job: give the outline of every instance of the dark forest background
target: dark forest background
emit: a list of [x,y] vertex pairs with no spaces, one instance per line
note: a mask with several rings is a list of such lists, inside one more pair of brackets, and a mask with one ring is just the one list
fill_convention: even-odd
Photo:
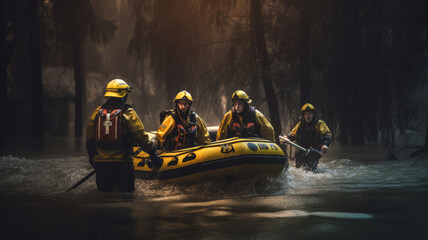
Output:
[[386,147],[389,159],[394,159],[399,148],[411,148],[415,155],[428,152],[428,99],[427,95],[428,31],[428,1],[420,0],[306,0],[72,0],[5,0],[0,2],[2,11],[1,65],[0,94],[3,105],[2,146],[12,138],[32,138],[38,144],[48,137],[82,137],[89,117],[95,107],[102,104],[105,86],[112,78],[122,78],[134,86],[129,101],[137,111],[147,129],[156,130],[159,124],[159,111],[172,107],[172,100],[177,92],[186,89],[193,95],[195,102],[192,107],[210,126],[218,125],[224,114],[230,107],[230,97],[235,90],[240,89],[248,92],[257,108],[263,112],[274,126],[276,134],[287,134],[298,120],[301,106],[307,102],[313,103],[334,134],[334,142],[344,144],[377,144]]

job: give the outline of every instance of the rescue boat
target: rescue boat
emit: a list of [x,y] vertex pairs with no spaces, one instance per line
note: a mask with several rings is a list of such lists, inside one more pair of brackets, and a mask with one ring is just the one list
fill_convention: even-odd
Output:
[[180,184],[190,184],[199,183],[205,181],[231,181],[258,178],[263,176],[270,177],[275,177],[280,175],[284,170],[288,168],[288,162],[284,153],[278,145],[268,140],[257,138],[232,138],[213,142],[209,144],[190,148],[171,151],[159,152],[164,162],[160,169],[155,170],[147,165],[149,155],[135,147],[134,165],[137,178],[148,179],[157,179],[167,183]]

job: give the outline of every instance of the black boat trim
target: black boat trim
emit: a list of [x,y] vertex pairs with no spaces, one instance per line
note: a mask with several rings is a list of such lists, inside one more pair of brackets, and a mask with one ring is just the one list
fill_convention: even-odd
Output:
[[157,173],[150,171],[146,171],[136,170],[136,174],[138,178],[149,179],[155,179],[164,180],[182,177],[197,173],[218,169],[230,167],[240,165],[255,164],[272,165],[285,165],[286,161],[286,157],[283,155],[241,155],[227,158],[223,158],[210,161],[193,164],[188,166],[176,169],[168,170]]

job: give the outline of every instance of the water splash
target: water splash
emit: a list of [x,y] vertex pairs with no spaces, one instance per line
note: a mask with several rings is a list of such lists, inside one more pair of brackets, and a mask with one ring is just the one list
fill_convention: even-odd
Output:
[[[428,185],[428,166],[427,161],[362,161],[347,159],[322,159],[316,172],[309,172],[290,166],[288,170],[276,178],[265,178],[228,183],[208,182],[189,186],[169,185],[164,184],[160,181],[154,180],[150,181],[137,179],[135,197],[140,198],[148,198],[158,201],[167,201],[196,198],[211,199],[291,194],[300,193],[312,193],[322,191],[361,191],[380,188],[410,187],[424,185]],[[61,194],[68,188],[91,172],[92,168],[87,161],[86,155],[82,155],[51,158],[30,159],[11,156],[2,156],[0,160],[0,188],[3,193],[10,193],[17,192],[47,195],[54,194]],[[96,194],[95,178],[93,177],[70,193],[71,197],[75,196]]]
[[314,172],[305,171],[294,167],[290,167],[287,176],[287,181],[291,191],[327,191],[356,191],[380,188],[409,187],[421,185],[428,176],[428,164],[421,164],[414,166],[412,161],[373,161],[369,163],[365,162],[363,163],[347,159],[337,159],[328,161],[321,161],[318,169]]

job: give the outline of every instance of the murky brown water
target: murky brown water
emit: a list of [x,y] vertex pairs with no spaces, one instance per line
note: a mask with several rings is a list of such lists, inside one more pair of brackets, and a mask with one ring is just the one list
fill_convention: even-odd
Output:
[[93,177],[69,194],[63,191],[92,171],[83,151],[67,151],[55,148],[48,151],[7,155],[0,158],[0,239],[307,239],[311,238],[332,239],[426,239],[428,235],[426,231],[428,208],[428,160],[416,160],[385,161],[382,150],[371,147],[349,147],[333,146],[328,154],[321,160],[318,172],[312,173],[291,167],[279,178],[230,183],[203,183],[187,187],[166,185],[158,181],[137,180],[137,191],[133,194],[97,193]]

